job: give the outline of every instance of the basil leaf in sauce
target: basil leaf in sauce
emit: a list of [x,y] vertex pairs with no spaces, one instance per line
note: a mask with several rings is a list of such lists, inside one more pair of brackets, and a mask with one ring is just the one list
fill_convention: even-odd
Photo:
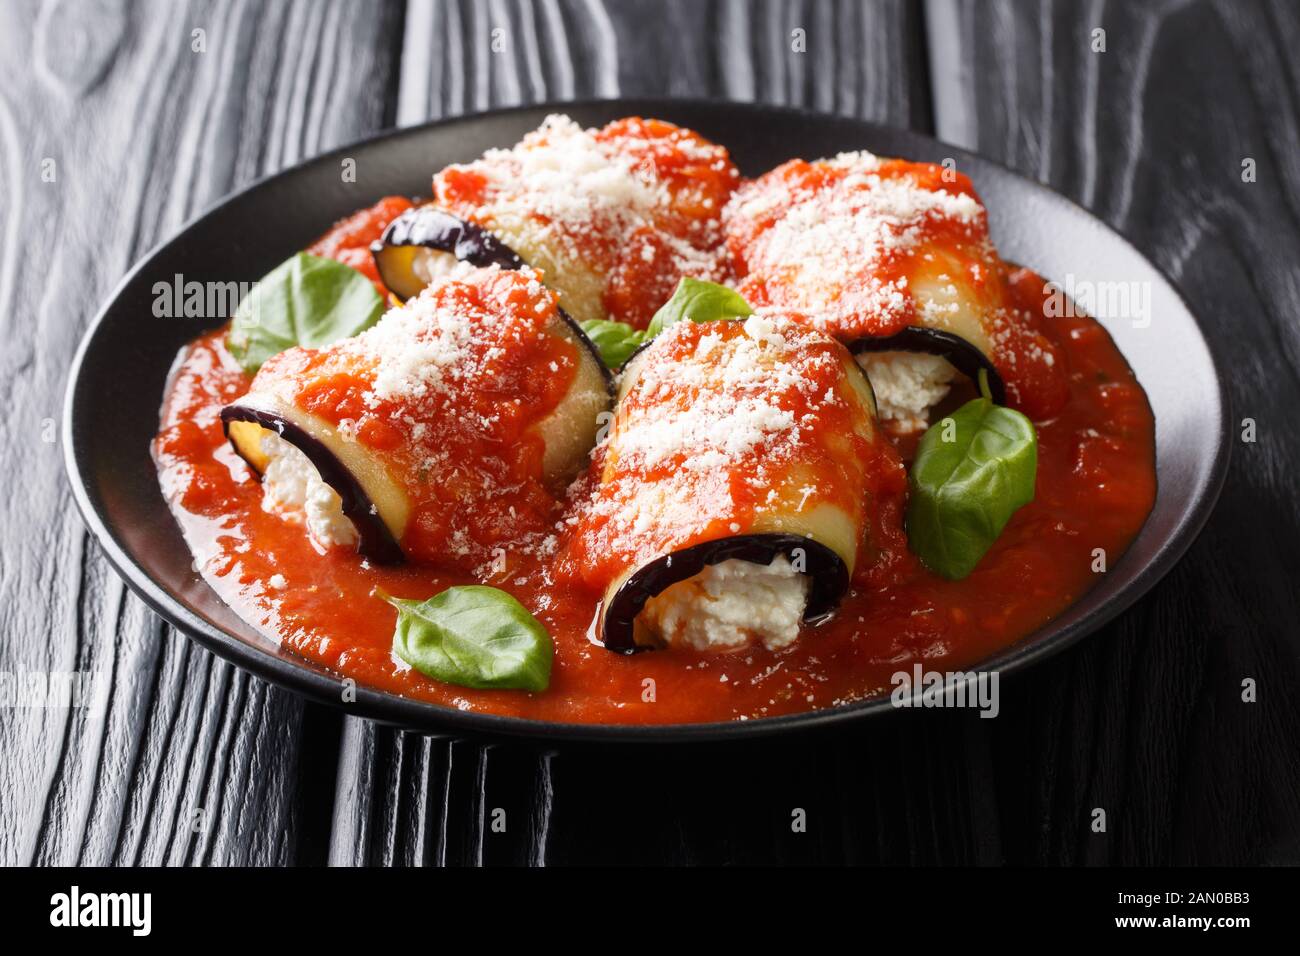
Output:
[[1034,499],[1038,444],[1033,424],[1022,413],[995,405],[986,396],[971,401],[927,430],[919,445],[909,476],[910,494],[906,518],[909,546],[929,569],[954,581],[968,576],[995,541],[1014,512]]
[[299,252],[263,277],[237,307],[226,346],[244,370],[252,375],[271,357],[294,346],[320,347],[357,334],[377,322],[385,307],[372,282],[360,272],[336,260]]
[[454,586],[422,602],[378,594],[399,611],[393,638],[393,652],[419,672],[442,682],[478,689],[490,688],[544,691],[549,683],[553,653],[552,641],[546,629],[512,596],[491,586]]
[[673,295],[655,314],[646,331],[646,338],[653,338],[666,328],[683,320],[703,322],[725,319],[743,318],[753,314],[753,310],[743,297],[729,287],[684,276],[680,281]]
[[580,323],[581,328],[596,348],[604,364],[611,369],[618,369],[647,338],[647,332],[635,329],[627,323],[608,320],[588,320]]

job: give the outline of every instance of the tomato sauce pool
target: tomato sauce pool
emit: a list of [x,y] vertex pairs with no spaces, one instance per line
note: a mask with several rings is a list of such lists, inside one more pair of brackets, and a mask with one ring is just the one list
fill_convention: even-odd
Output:
[[[908,559],[888,579],[851,590],[831,621],[806,628],[797,643],[778,652],[756,648],[719,655],[657,650],[625,657],[591,643],[588,634],[600,595],[555,582],[544,561],[520,556],[500,579],[480,581],[419,566],[375,567],[343,549],[318,554],[302,528],[262,509],[260,483],[225,440],[218,411],[248,390],[250,380],[224,348],[224,328],[189,345],[169,386],[154,449],[161,485],[206,580],[241,617],[279,642],[283,649],[371,687],[463,710],[566,722],[652,724],[750,719],[826,708],[890,691],[892,675],[920,662],[928,672],[965,669],[1024,638],[1059,614],[1094,585],[1097,548],[1112,566],[1136,536],[1155,499],[1154,422],[1146,396],[1106,331],[1089,316],[1045,318],[1044,327],[1065,358],[1069,372],[1070,401],[1056,418],[1038,423],[1039,460],[1035,501],[1019,510],[974,572],[961,582],[942,579]],[[422,600],[454,584],[486,583],[513,593],[550,630],[556,648],[550,687],[543,693],[471,690],[439,683],[394,661],[391,646],[396,613],[374,590]],[[382,226],[370,209],[345,223],[348,241],[321,254],[364,248]],[[1044,280],[1020,269],[1010,283],[1015,304],[1042,312]]]

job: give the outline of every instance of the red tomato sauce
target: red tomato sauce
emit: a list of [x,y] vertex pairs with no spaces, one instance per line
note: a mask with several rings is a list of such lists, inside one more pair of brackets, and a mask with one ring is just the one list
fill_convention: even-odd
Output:
[[[1146,397],[1107,332],[1091,318],[1072,315],[1039,323],[1068,370],[1068,401],[1053,419],[1038,422],[1039,456],[1036,498],[1014,515],[1001,537],[968,578],[953,583],[926,571],[895,534],[892,561],[880,562],[876,573],[859,577],[832,620],[808,627],[791,648],[703,655],[677,650],[620,655],[593,644],[588,636],[600,596],[571,575],[556,574],[555,559],[511,552],[506,570],[484,581],[418,564],[378,568],[341,549],[318,554],[302,527],[263,510],[260,483],[226,442],[218,415],[221,407],[247,392],[251,381],[225,350],[223,328],[189,345],[169,387],[154,450],[162,487],[207,581],[246,621],[280,641],[283,649],[372,687],[459,709],[557,721],[600,723],[669,723],[748,719],[820,709],[889,691],[892,675],[919,662],[929,671],[965,669],[1024,638],[1062,612],[1096,583],[1095,548],[1112,567],[1139,531],[1155,499],[1154,420]],[[556,647],[551,682],[546,692],[478,691],[442,684],[396,664],[390,651],[396,612],[373,593],[378,588],[400,597],[425,599],[454,584],[486,583],[513,593],[549,629]],[[1044,281],[1025,269],[1012,272],[1007,292],[1017,306],[1043,316]],[[344,221],[354,239],[312,247],[330,255],[368,244],[383,215]],[[883,527],[898,527],[896,512],[880,520]]]

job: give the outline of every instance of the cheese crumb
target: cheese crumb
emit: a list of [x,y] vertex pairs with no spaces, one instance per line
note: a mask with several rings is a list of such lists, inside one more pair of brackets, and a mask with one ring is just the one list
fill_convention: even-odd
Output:
[[868,376],[876,396],[880,418],[893,424],[896,432],[907,433],[923,430],[928,426],[930,409],[948,395],[952,381],[959,373],[945,358],[923,353],[881,352],[861,354],[856,358]]
[[334,547],[354,547],[359,539],[355,527],[343,513],[341,497],[320,478],[319,472],[303,452],[273,432],[267,431],[262,437],[261,446],[269,461],[262,478],[263,497],[262,506],[266,512],[278,514],[290,521],[305,524],[313,546],[322,552]]
[[787,646],[797,640],[809,590],[809,579],[795,570],[785,555],[778,555],[768,566],[732,558],[706,567],[692,578],[676,583],[646,603],[640,619],[669,645],[701,651],[727,651],[741,649],[757,641],[771,651]]

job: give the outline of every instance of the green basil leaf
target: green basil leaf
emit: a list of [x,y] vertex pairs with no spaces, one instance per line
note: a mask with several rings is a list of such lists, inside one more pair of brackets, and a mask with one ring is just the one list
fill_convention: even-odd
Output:
[[970,401],[948,417],[932,425],[922,438],[909,477],[910,493],[906,521],[909,545],[928,568],[951,580],[967,577],[1002,532],[1013,513],[1034,498],[1037,461],[1037,441],[1034,427],[1026,416],[981,397]]
[[393,638],[393,653],[421,673],[442,682],[478,689],[499,688],[544,691],[549,683],[553,653],[552,641],[546,629],[513,596],[495,588],[477,585],[452,587],[423,602],[396,598],[380,592],[380,596],[399,611]]
[[743,297],[733,290],[725,286],[684,276],[680,281],[673,295],[655,314],[646,331],[646,338],[653,338],[666,328],[683,320],[703,322],[725,319],[743,318],[753,314],[753,310]]
[[360,272],[337,260],[298,253],[267,274],[240,303],[234,316],[227,342],[228,349],[247,373],[254,374],[267,359],[293,346],[320,347],[354,335],[375,324],[384,310],[384,305],[372,282]]
[[604,364],[611,369],[618,369],[647,338],[646,332],[635,329],[626,323],[608,320],[590,320],[579,323],[581,327],[598,351]]

